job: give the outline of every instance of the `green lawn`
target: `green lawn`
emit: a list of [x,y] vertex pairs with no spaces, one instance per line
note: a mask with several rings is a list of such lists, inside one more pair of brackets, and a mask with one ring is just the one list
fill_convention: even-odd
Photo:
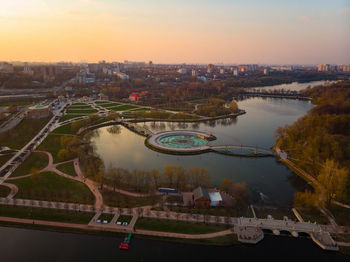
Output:
[[201,234],[217,232],[225,230],[231,227],[227,225],[221,225],[211,224],[199,223],[180,221],[168,220],[164,219],[142,218],[138,218],[135,225],[135,229],[140,229],[157,231],[168,232],[180,233],[191,234]]
[[344,226],[350,226],[350,209],[349,209],[334,205],[329,206],[329,210],[333,215],[335,218],[337,224]]
[[37,208],[17,206],[12,206],[0,205],[0,215],[8,217],[13,217],[27,219],[32,219],[52,221],[64,222],[80,224],[87,224],[91,220],[94,215],[94,213],[89,212],[61,210],[56,209],[42,208]]
[[113,101],[99,100],[98,100],[93,102],[97,103],[95,104],[101,104],[110,103]]
[[8,131],[1,133],[0,134],[0,144],[1,146],[5,146],[16,149],[20,149],[30,141],[48,122],[51,118],[52,117],[47,117],[49,118],[35,119],[26,119],[22,120],[20,124],[19,124],[14,128]]
[[113,219],[114,215],[115,214],[111,214],[103,213],[99,216],[98,220],[99,218],[102,222],[102,220],[107,220],[109,222]]
[[9,153],[9,154],[0,155],[0,167],[5,164],[8,160],[12,158],[14,154],[10,153],[12,154]]
[[105,108],[110,107],[115,107],[121,105],[118,103],[108,103],[104,104],[100,104],[98,105]]
[[133,109],[138,108],[138,107],[130,105],[124,105],[116,107],[108,108],[109,110],[118,111],[123,111]]
[[121,222],[121,223],[125,222],[130,223],[130,222],[132,218],[132,216],[124,215],[120,215],[117,220],[117,222]]
[[5,186],[1,185],[0,186],[0,197],[7,197],[9,194],[11,190],[11,189]]
[[23,163],[19,165],[11,175],[11,177],[14,177],[26,175],[30,174],[31,169],[34,168],[40,170],[44,168],[48,165],[48,157],[46,154],[38,152],[34,152],[29,155],[29,156]]
[[320,224],[329,224],[329,220],[316,208],[310,209],[299,209],[301,208],[297,209],[297,210],[303,219],[303,220],[307,222],[309,221],[313,223],[314,222],[316,222]]
[[64,125],[59,127],[54,130],[53,129],[53,133],[60,134],[70,134],[75,135],[76,132],[71,129],[71,123]]
[[155,204],[159,201],[159,197],[158,196],[151,198],[153,197],[132,197],[108,190],[102,190],[102,194],[104,202],[106,205],[111,206],[125,208],[136,207]]
[[76,105],[74,104],[70,106],[69,109],[88,109],[93,108],[89,105]]
[[38,150],[47,151],[51,153],[55,163],[55,160],[57,156],[58,151],[61,149],[60,140],[61,135],[59,135],[51,134],[47,136],[43,142],[39,145]]
[[83,106],[88,104],[85,103],[74,103],[71,105],[76,106]]
[[67,114],[89,114],[98,112],[99,111],[95,109],[91,109],[83,110],[84,109],[78,110],[79,109],[75,110],[69,109],[65,112],[67,112]]
[[60,122],[64,122],[64,121],[79,117],[84,116],[86,116],[86,114],[78,114],[80,115],[75,114],[73,115],[66,115],[62,116],[62,118],[58,121]]
[[17,193],[16,198],[27,199],[45,200],[50,201],[73,202],[71,203],[94,204],[94,197],[87,186],[82,183],[63,177],[51,172],[44,172],[46,173],[41,173],[35,177],[29,177],[11,181],[11,183],[15,184],[19,187],[19,192]]
[[56,166],[57,169],[69,175],[75,177],[73,176],[77,176],[76,171],[75,173],[74,165],[73,161],[66,163]]

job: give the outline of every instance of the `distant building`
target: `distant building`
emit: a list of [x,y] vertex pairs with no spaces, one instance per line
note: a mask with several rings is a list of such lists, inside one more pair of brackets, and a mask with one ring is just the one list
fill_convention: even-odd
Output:
[[32,118],[36,119],[48,117],[50,115],[50,111],[49,106],[41,105],[34,105],[36,106],[29,107],[29,111],[27,113],[27,118]]
[[342,67],[343,72],[350,72],[350,65],[343,65],[343,69]]
[[225,74],[225,69],[223,68],[220,69],[220,74]]
[[210,202],[211,204],[210,197],[207,191],[204,187],[200,186],[194,190],[193,193],[193,200],[195,207],[210,207]]
[[186,74],[187,73],[187,69],[185,68],[180,68],[180,70],[179,68],[177,72],[181,74]]
[[270,72],[269,68],[265,68],[264,71],[264,75],[269,75],[270,73]]
[[209,73],[209,74],[213,73],[215,66],[212,64],[208,64],[207,69],[207,73]]
[[34,72],[30,67],[26,61],[24,64],[23,74],[24,73],[29,75],[33,75],[34,73]]
[[199,80],[205,82],[208,80],[206,76],[200,76],[196,78]]
[[9,73],[13,73],[14,71],[13,65],[9,63],[5,62],[1,62],[0,65],[0,72]]
[[126,74],[121,72],[118,72],[114,71],[113,74],[118,76],[120,79],[124,80],[128,80],[129,78],[130,77]]
[[233,69],[233,75],[237,77],[239,76],[239,71],[236,67],[236,69]]
[[238,71],[244,73],[244,72],[248,72],[249,68],[249,65],[239,65],[238,67]]
[[197,70],[193,69],[192,72],[192,76],[198,76],[199,74],[199,72]]
[[330,65],[328,64],[319,64],[318,67],[318,71],[325,72],[331,71],[330,70]]
[[139,99],[139,95],[136,93],[132,93],[131,95],[130,93],[128,100],[132,102],[137,102]]

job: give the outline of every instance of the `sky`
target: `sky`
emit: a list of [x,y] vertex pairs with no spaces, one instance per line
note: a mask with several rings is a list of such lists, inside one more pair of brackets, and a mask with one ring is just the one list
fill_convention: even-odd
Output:
[[79,62],[83,61],[94,62],[101,60],[111,61],[152,61],[156,63],[215,63],[308,64],[328,63],[333,64],[350,64],[350,0],[185,0],[0,0],[0,61],[26,61],[49,62],[66,61]]

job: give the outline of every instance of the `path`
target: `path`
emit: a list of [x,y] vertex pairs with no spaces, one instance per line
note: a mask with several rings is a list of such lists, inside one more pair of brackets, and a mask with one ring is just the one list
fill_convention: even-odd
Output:
[[9,190],[11,190],[9,194],[6,198],[11,199],[16,195],[18,191],[18,187],[16,185],[8,183],[2,183],[2,185],[7,187],[11,189]]

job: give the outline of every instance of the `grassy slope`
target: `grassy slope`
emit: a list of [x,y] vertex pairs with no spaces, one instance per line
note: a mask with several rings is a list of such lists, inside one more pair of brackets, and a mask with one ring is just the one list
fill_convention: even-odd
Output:
[[179,233],[194,234],[200,234],[217,232],[225,230],[230,227],[226,225],[217,225],[213,224],[197,223],[181,221],[177,221],[161,219],[139,218],[135,224],[136,229],[141,229],[159,231]]
[[90,204],[94,204],[94,197],[87,186],[82,183],[62,177],[54,173],[50,172],[44,172],[46,173],[41,173],[35,177],[30,177],[24,178],[17,180],[12,181],[12,183],[18,185],[19,191],[16,196],[16,198],[27,199],[45,200],[50,201],[55,201]]
[[93,217],[94,213],[88,212],[82,212],[53,209],[43,208],[36,208],[17,206],[12,206],[0,205],[0,212],[1,216],[13,217],[27,219],[34,219],[52,221],[64,222],[82,224],[87,224]]
[[1,146],[6,146],[11,148],[20,149],[30,141],[48,122],[51,118],[50,116],[49,118],[35,119],[25,119],[19,124],[14,128],[6,132],[0,134],[0,142]]
[[154,204],[159,200],[159,196],[155,201],[152,202],[152,199],[149,197],[132,197],[121,194],[112,191],[106,190],[101,191],[104,201],[104,203],[109,206],[122,207],[122,208],[129,207],[135,207],[149,205]]
[[46,154],[38,152],[34,152],[30,154],[30,156],[12,173],[11,177],[23,176],[24,175],[30,174],[30,172],[32,168],[37,168],[39,171],[48,165],[48,157]]
[[51,153],[54,159],[54,163],[58,152],[61,148],[60,143],[60,137],[62,136],[58,135],[50,134],[45,139],[40,145],[38,148],[38,150],[40,150],[47,151]]
[[75,171],[73,162],[67,162],[69,163],[65,163],[57,166],[56,168],[61,171],[64,172],[64,173],[74,177],[74,176],[78,176],[77,175]]

